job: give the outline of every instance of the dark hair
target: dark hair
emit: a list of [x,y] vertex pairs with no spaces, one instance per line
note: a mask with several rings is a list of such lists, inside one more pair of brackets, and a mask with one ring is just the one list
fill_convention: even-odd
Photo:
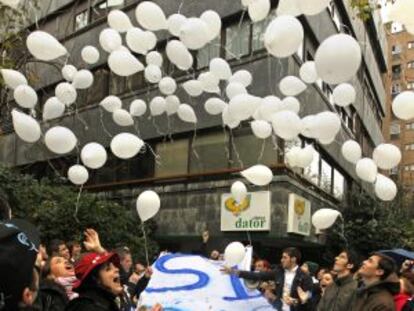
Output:
[[342,253],[346,253],[348,260],[348,264],[352,264],[354,266],[349,270],[353,273],[355,273],[360,268],[361,262],[360,255],[359,257],[358,253],[351,249],[344,249],[340,252]]
[[379,269],[383,270],[384,273],[383,274],[380,278],[382,280],[386,279],[389,275],[396,271],[396,264],[394,260],[390,257],[381,253],[376,252],[376,253],[371,254],[371,256],[375,256],[379,257],[378,266]]
[[107,261],[95,267],[82,282],[81,286],[75,291],[79,292],[85,289],[98,288],[102,288],[102,285],[100,285],[99,276],[99,272],[103,269],[104,269],[110,265],[111,261]]
[[289,247],[284,249],[283,249],[282,253],[286,253],[289,257],[294,257],[296,258],[296,262],[298,265],[301,261],[301,253],[298,248],[293,247]]
[[131,252],[129,248],[125,246],[124,247],[120,247],[116,249],[115,248],[115,252],[119,255],[121,262],[126,256],[131,255]]
[[66,244],[69,250],[70,256],[71,257],[73,257],[73,250],[74,246],[80,246],[80,243],[77,241],[71,241],[67,243]]
[[66,243],[63,241],[58,239],[54,239],[48,244],[46,249],[47,251],[48,256],[51,257],[51,256],[59,254],[59,246]]
[[0,195],[0,221],[3,220],[9,220],[10,218],[10,213],[11,209],[7,199],[2,195]]

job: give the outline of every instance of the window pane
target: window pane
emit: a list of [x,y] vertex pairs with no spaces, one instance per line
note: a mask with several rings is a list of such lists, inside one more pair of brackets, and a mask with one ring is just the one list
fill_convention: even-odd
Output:
[[342,174],[336,170],[334,170],[334,184],[333,193],[336,198],[341,199],[343,198],[344,190],[344,178]]
[[88,25],[88,11],[84,11],[76,15],[75,20],[75,31],[83,28]]
[[220,48],[221,40],[220,35],[219,37],[215,39],[205,47],[199,50],[197,54],[197,68],[203,68],[208,66],[211,59],[215,58],[220,56]]
[[255,51],[261,50],[265,48],[264,45],[264,35],[267,25],[269,24],[268,19],[261,21],[253,24],[252,35],[252,50]]
[[332,180],[332,168],[326,161],[322,159],[321,162],[321,180],[320,187],[324,190],[330,193],[331,192]]
[[[196,138],[192,145],[195,152],[191,152],[190,157],[190,173],[199,173],[218,170],[224,169],[228,169],[228,157],[226,153],[226,145],[228,148],[228,136],[223,133],[216,133],[212,134],[206,135]],[[195,151],[197,154],[196,156]]]
[[243,22],[239,28],[239,24],[233,25],[226,29],[226,59],[230,59],[243,56],[249,54],[250,30],[250,24],[247,22]]
[[313,183],[317,185],[319,185],[320,176],[319,167],[320,157],[319,153],[315,150],[313,158],[313,160],[310,166],[305,169],[304,176]]
[[156,148],[156,152],[160,158],[160,163],[157,163],[155,170],[155,177],[162,177],[183,174],[187,174],[188,160],[188,151],[189,147],[188,143],[188,139],[181,139],[173,142],[161,143],[157,144]]

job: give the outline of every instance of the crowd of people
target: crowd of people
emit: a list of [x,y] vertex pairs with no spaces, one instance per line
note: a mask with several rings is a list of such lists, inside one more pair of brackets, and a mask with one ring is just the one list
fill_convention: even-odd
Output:
[[[45,246],[40,243],[38,232],[34,226],[22,220],[15,219],[7,222],[0,222],[0,311],[36,310],[43,311],[143,311],[150,309],[143,307],[137,307],[140,296],[145,289],[152,275],[151,267],[133,260],[131,252],[127,246],[108,251],[101,245],[98,233],[92,229],[85,230],[84,242],[53,240]],[[245,284],[248,289],[258,289],[276,311],[406,311],[414,310],[414,274],[412,270],[413,262],[405,261],[400,270],[393,259],[381,253],[374,253],[362,262],[352,250],[344,250],[337,255],[331,267],[320,267],[316,262],[302,260],[301,252],[297,248],[289,247],[283,250],[279,265],[273,266],[265,259],[256,258],[253,262],[251,270],[240,270],[223,265],[222,272],[234,275],[245,280]],[[209,235],[207,231],[203,235],[201,252],[211,260],[222,260],[222,254],[215,249],[207,254]],[[149,310],[158,311],[163,310],[162,305],[156,305]]]

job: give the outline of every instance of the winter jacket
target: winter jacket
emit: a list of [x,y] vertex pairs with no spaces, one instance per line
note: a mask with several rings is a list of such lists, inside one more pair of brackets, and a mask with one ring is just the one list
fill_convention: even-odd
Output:
[[[273,306],[278,310],[282,310],[283,303],[281,299],[283,295],[283,290],[285,274],[283,269],[277,269],[269,272],[259,272],[239,271],[239,277],[255,281],[274,281],[276,285],[276,289],[275,292],[277,299]],[[292,298],[299,299],[297,290],[300,286],[306,293],[307,291],[311,292],[313,283],[311,277],[302,272],[300,268],[298,268],[294,277],[292,284],[290,295]],[[300,302],[299,304],[291,306],[291,311],[307,311],[310,303],[306,303],[302,304]]]
[[117,297],[107,291],[103,289],[97,288],[86,288],[79,291],[79,297],[72,300],[68,305],[64,311],[120,311],[120,308],[117,303]]
[[354,280],[352,275],[350,275],[340,278],[336,278],[332,284],[326,288],[324,293],[318,305],[317,311],[349,311],[352,306],[355,299],[358,283]]
[[403,309],[403,308],[410,299],[411,298],[408,294],[402,293],[400,293],[394,296],[394,300],[396,311],[402,311]]
[[396,274],[393,273],[385,279],[361,288],[357,290],[356,300],[352,311],[396,311],[393,296],[400,292],[400,283],[398,278]]
[[36,300],[34,304],[34,308],[40,311],[64,311],[67,304],[68,304],[69,300],[67,296],[64,288],[60,285],[52,280],[45,280],[40,283],[38,295]]

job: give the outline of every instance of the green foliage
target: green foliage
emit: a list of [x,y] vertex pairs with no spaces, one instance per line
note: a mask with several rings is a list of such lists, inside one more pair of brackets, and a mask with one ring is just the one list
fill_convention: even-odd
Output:
[[350,3],[351,7],[357,11],[357,16],[363,21],[369,20],[371,18],[373,11],[374,11],[381,8],[381,5],[376,2],[378,1],[366,0],[350,0]]
[[[78,198],[78,192],[75,188],[65,185],[61,181],[45,179],[37,180],[28,175],[20,174],[10,169],[0,166],[0,190],[9,200],[14,217],[27,219],[36,224],[41,232],[42,241],[46,243],[53,239],[72,240],[82,240],[83,232],[86,228],[94,228],[99,232],[103,246],[109,248],[127,245],[140,261],[145,258],[142,233],[140,222],[135,211],[129,210],[113,202],[99,200],[93,195],[85,192],[80,195],[77,217],[74,216]],[[148,240],[150,257],[154,255],[158,250],[154,241]],[[153,226],[146,226],[147,236],[154,230]]]

